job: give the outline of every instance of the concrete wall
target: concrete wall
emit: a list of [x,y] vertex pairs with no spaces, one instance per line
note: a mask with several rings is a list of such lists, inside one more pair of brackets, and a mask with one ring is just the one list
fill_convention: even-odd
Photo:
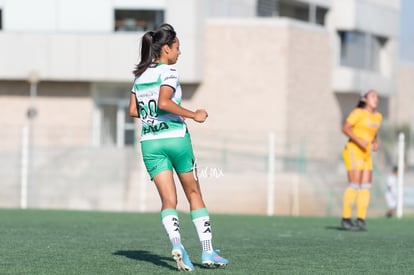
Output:
[[165,9],[165,20],[173,24],[176,28],[184,54],[180,58],[179,68],[182,82],[197,83],[201,81],[202,67],[195,62],[203,51],[202,32],[202,25],[204,21],[204,1],[181,0],[179,5],[172,1],[159,0],[143,1],[118,0],[114,1],[104,0],[73,1],[69,0],[40,0],[35,2],[28,0],[4,0],[2,11],[3,20],[3,29],[0,33],[0,79],[9,80],[26,80],[31,71],[37,71],[42,81],[132,81],[133,77],[131,72],[139,60],[139,42],[144,32],[114,32],[114,12],[115,8],[138,9]]
[[[91,145],[92,113],[93,104],[88,83],[76,82],[40,82],[38,85],[38,95],[35,101],[37,111],[37,115],[33,120],[33,140],[35,146],[43,146],[50,147],[67,144],[78,145]],[[29,120],[27,116],[27,112],[30,105],[29,91],[30,87],[29,83],[17,81],[0,81],[0,103],[1,109],[0,124],[3,129],[7,129],[7,131],[2,131],[0,145],[1,148],[11,149],[20,148],[21,144],[21,135],[23,126],[29,125]]]
[[390,109],[390,119],[398,124],[409,124],[414,129],[414,71],[414,63],[400,63],[398,74],[398,89],[397,93],[393,94],[391,98]]
[[209,0],[206,8],[207,16],[212,18],[219,17],[227,17],[225,18],[232,17],[256,17],[256,12],[257,0]]
[[125,0],[41,0],[34,1],[28,0],[1,0],[0,4],[6,12],[4,14],[4,27],[6,31],[19,32],[23,31],[48,32],[96,33],[111,32],[114,25],[113,8],[139,9],[165,9],[167,0],[140,0],[137,4],[137,1]]
[[167,1],[167,8],[166,21],[174,26],[180,41],[180,49],[182,53],[179,58],[179,62],[176,65],[180,72],[180,79],[182,82],[193,83],[198,83],[202,81],[202,75],[203,69],[201,56],[204,51],[204,21],[206,16],[205,11],[205,0],[199,0],[195,1],[191,0],[180,0],[180,5],[177,5],[177,2],[173,1]]
[[[277,20],[257,19],[249,21],[229,20],[208,20],[206,35],[206,48],[204,81],[189,104],[193,108],[207,108],[209,115],[206,128],[216,131],[233,132],[246,136],[267,136],[269,131],[275,131],[280,149],[286,143],[291,142],[295,143],[305,139],[308,144],[317,143],[324,149],[311,150],[305,153],[311,157],[328,156],[334,148],[322,146],[327,139],[332,139],[332,131],[338,132],[339,127],[340,111],[331,88],[331,52],[328,33],[322,28],[284,19]],[[204,126],[194,125],[195,130],[204,131]]]
[[334,152],[338,151],[336,140],[336,136],[340,135],[339,131],[340,123],[340,113],[338,103],[332,90],[331,83],[332,71],[330,65],[332,56],[328,33],[325,29],[316,27],[311,29],[307,27],[289,27],[289,44],[287,56],[288,62],[288,75],[287,112],[286,116],[287,122],[287,140],[299,142],[306,144],[305,153],[308,158],[332,157]]
[[255,20],[250,21],[242,20],[209,20],[206,29],[205,73],[203,82],[192,99],[191,104],[194,108],[202,107],[207,109],[209,113],[208,128],[219,130],[229,130],[246,134],[260,133],[264,130],[273,129],[279,132],[285,131],[285,120],[287,84],[286,80],[287,70],[288,30],[284,21],[274,20]]
[[[358,30],[379,35],[394,37],[398,36],[399,32],[399,17],[400,1],[398,0],[389,1],[379,0],[349,0],[345,1],[341,0],[334,0],[332,5],[335,15],[335,23],[336,28],[346,30]],[[383,19],[387,17],[387,21]]]
[[46,80],[57,81],[130,81],[133,77],[131,72],[138,59],[139,34],[121,34],[117,35],[103,34],[67,34],[45,33],[0,33],[0,71],[1,79],[26,80],[32,71],[36,71],[42,81]]

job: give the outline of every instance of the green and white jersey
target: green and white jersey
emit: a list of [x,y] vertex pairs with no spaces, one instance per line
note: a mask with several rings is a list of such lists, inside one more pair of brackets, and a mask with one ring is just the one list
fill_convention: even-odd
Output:
[[162,63],[155,64],[155,63],[149,66],[145,72],[134,80],[134,84],[132,90],[136,97],[139,114],[142,122],[141,141],[166,138],[179,137],[183,137],[186,132],[186,125],[180,116],[163,111],[158,108],[158,100],[160,89],[160,87],[165,85],[173,88],[174,92],[171,99],[180,106],[181,104],[182,92],[177,71],[173,66]]

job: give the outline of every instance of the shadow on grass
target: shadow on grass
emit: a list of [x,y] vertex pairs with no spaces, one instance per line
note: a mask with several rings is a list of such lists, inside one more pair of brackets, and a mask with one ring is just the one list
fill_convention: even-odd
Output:
[[167,268],[171,270],[177,270],[175,263],[172,258],[168,257],[163,257],[144,250],[120,250],[113,253],[111,254],[119,256],[124,256],[130,259],[149,262],[154,264],[155,265]]
[[346,231],[350,231],[340,226],[326,226],[325,229],[330,230]]
[[[168,257],[162,257],[158,255],[152,253],[148,251],[142,250],[120,250],[113,253],[111,254],[113,255],[126,257],[130,259],[149,262],[154,264],[155,265],[167,268],[176,271],[177,269],[175,262],[172,258]],[[200,264],[194,264],[193,262],[193,265],[203,269],[210,269]]]

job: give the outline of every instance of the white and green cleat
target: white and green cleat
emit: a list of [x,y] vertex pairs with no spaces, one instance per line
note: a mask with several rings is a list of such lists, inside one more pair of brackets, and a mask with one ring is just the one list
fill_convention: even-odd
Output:
[[228,260],[218,255],[219,250],[214,250],[213,252],[209,253],[210,252],[203,251],[201,260],[202,264],[203,265],[207,267],[226,267],[228,263]]
[[194,267],[192,263],[188,254],[182,245],[175,245],[174,247],[173,245],[172,253],[171,251],[174,260],[176,261],[178,270],[181,271],[193,271],[194,269]]

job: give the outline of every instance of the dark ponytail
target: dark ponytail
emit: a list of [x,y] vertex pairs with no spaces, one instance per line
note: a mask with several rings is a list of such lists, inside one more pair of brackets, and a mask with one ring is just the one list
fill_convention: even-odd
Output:
[[139,76],[146,70],[151,63],[153,59],[152,46],[153,33],[154,32],[150,31],[146,33],[145,33],[143,37],[142,36],[141,47],[141,59],[139,64],[138,64],[133,72],[134,75],[138,77]]
[[176,33],[174,29],[171,25],[164,23],[154,32],[150,31],[144,34],[142,38],[141,45],[141,59],[139,63],[136,67],[133,73],[138,78],[149,66],[153,61],[161,56],[161,50],[164,45],[171,46],[175,41],[176,37]]
[[366,104],[366,99],[370,91],[367,92],[362,96],[361,97],[359,100],[359,101],[356,106],[356,108],[365,108]]
[[365,108],[366,104],[366,102],[362,97],[357,104],[356,107],[357,108]]

